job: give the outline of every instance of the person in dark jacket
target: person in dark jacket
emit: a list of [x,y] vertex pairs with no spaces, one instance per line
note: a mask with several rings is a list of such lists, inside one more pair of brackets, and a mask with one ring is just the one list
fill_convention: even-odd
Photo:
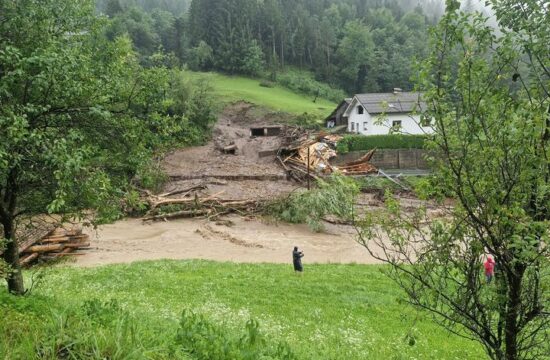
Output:
[[303,268],[302,264],[301,259],[304,255],[304,253],[298,250],[298,247],[294,247],[294,249],[292,253],[293,257],[293,261],[294,269],[296,272],[303,272]]

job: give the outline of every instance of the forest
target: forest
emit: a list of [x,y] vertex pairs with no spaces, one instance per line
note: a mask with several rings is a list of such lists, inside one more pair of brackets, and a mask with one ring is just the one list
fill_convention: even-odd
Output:
[[414,72],[415,61],[425,59],[427,50],[428,27],[436,23],[443,11],[443,1],[429,0],[419,3],[402,0],[265,0],[261,1],[241,0],[145,1],[108,0],[97,2],[97,11],[110,18],[106,35],[112,39],[128,33],[144,65],[153,63],[155,54],[161,52],[170,55],[170,66],[187,66],[190,70],[213,71],[264,77],[276,82],[279,74],[293,68],[313,73],[316,80],[327,83],[348,93],[388,91],[398,87],[408,90],[412,88],[411,76]]

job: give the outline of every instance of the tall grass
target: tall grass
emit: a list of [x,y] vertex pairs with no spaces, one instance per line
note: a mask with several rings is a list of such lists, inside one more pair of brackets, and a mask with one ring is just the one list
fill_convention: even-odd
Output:
[[483,352],[477,344],[451,334],[434,324],[429,316],[410,307],[401,301],[403,294],[380,271],[384,267],[359,265],[320,265],[307,263],[307,247],[304,276],[295,276],[290,265],[221,263],[202,261],[158,261],[90,268],[57,267],[47,273],[43,282],[30,297],[16,298],[6,295],[5,289],[0,289],[0,359],[197,359],[232,348],[231,354],[252,353],[264,358],[333,359],[483,359]]

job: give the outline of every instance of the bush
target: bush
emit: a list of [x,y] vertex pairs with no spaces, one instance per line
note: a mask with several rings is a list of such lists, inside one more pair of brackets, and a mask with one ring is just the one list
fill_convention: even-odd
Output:
[[359,135],[348,135],[343,138],[345,139],[340,140],[339,145],[343,149],[347,147],[348,151],[360,151],[369,150],[374,148],[381,149],[421,149],[424,147],[424,143],[427,138],[427,135],[412,135],[391,134],[387,135],[373,135],[369,136]]
[[262,87],[271,88],[273,88],[275,85],[275,83],[271,81],[267,80],[262,80],[259,85]]
[[190,354],[195,358],[201,360],[207,360],[211,359],[224,360],[284,359],[289,360],[296,359],[296,357],[286,343],[271,344],[259,330],[259,323],[255,320],[251,319],[246,322],[246,330],[240,333],[235,333],[209,322],[204,316],[190,312],[184,311],[181,320],[176,342],[182,346],[184,351]]
[[306,129],[315,130],[321,130],[322,126],[322,121],[318,115],[309,113],[306,112],[295,117],[288,122],[292,125],[299,126]]
[[294,91],[316,97],[324,98],[336,102],[342,101],[346,96],[343,90],[338,89],[334,89],[329,85],[315,80],[312,75],[306,72],[290,71],[277,75],[277,83],[284,87]]
[[331,215],[343,220],[348,220],[352,217],[354,200],[359,191],[358,185],[353,179],[340,175],[333,175],[326,180],[318,179],[316,188],[310,191],[298,192],[293,192],[287,197],[274,202],[268,207],[267,212],[276,218],[291,223],[307,223],[310,228],[314,231],[319,231],[323,230],[323,226],[322,221],[325,216]]

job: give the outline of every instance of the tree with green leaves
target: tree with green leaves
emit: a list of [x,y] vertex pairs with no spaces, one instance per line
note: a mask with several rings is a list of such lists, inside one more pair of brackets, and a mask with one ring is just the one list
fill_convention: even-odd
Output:
[[25,292],[19,261],[17,228],[26,220],[49,212],[73,218],[81,218],[86,214],[93,214],[95,221],[112,219],[119,214],[121,198],[129,188],[129,182],[137,176],[151,157],[153,151],[180,131],[183,114],[168,115],[166,105],[169,86],[169,73],[164,67],[145,70],[140,67],[128,38],[122,37],[110,42],[103,36],[101,23],[95,15],[93,1],[69,2],[58,0],[24,0],[15,2],[0,2],[0,177],[0,224],[2,243],[6,243],[2,257],[9,266],[7,277],[8,290],[17,295]]
[[374,45],[369,29],[361,21],[351,21],[346,24],[344,31],[345,35],[340,44],[337,53],[339,61],[340,73],[339,71],[340,82],[345,90],[351,93],[357,93],[362,91],[364,84],[372,69],[369,65],[373,57]]
[[[493,0],[492,5],[500,22],[499,37],[482,14],[460,12],[458,1],[447,1],[447,11],[432,37],[432,55],[422,64],[418,81],[429,107],[424,115],[433,119],[436,132],[428,147],[433,153],[434,176],[424,193],[442,199],[449,196],[455,199],[454,205],[444,207],[444,217],[433,220],[424,207],[412,212],[402,208],[398,200],[388,193],[386,197],[387,212],[370,214],[360,221],[360,242],[377,258],[391,264],[388,273],[404,290],[410,303],[433,314],[435,319],[451,332],[480,342],[490,358],[497,360],[540,359],[550,354],[550,93],[550,25],[543,2],[526,0]],[[487,285],[483,276],[483,261],[491,255],[496,262],[496,282]]]

